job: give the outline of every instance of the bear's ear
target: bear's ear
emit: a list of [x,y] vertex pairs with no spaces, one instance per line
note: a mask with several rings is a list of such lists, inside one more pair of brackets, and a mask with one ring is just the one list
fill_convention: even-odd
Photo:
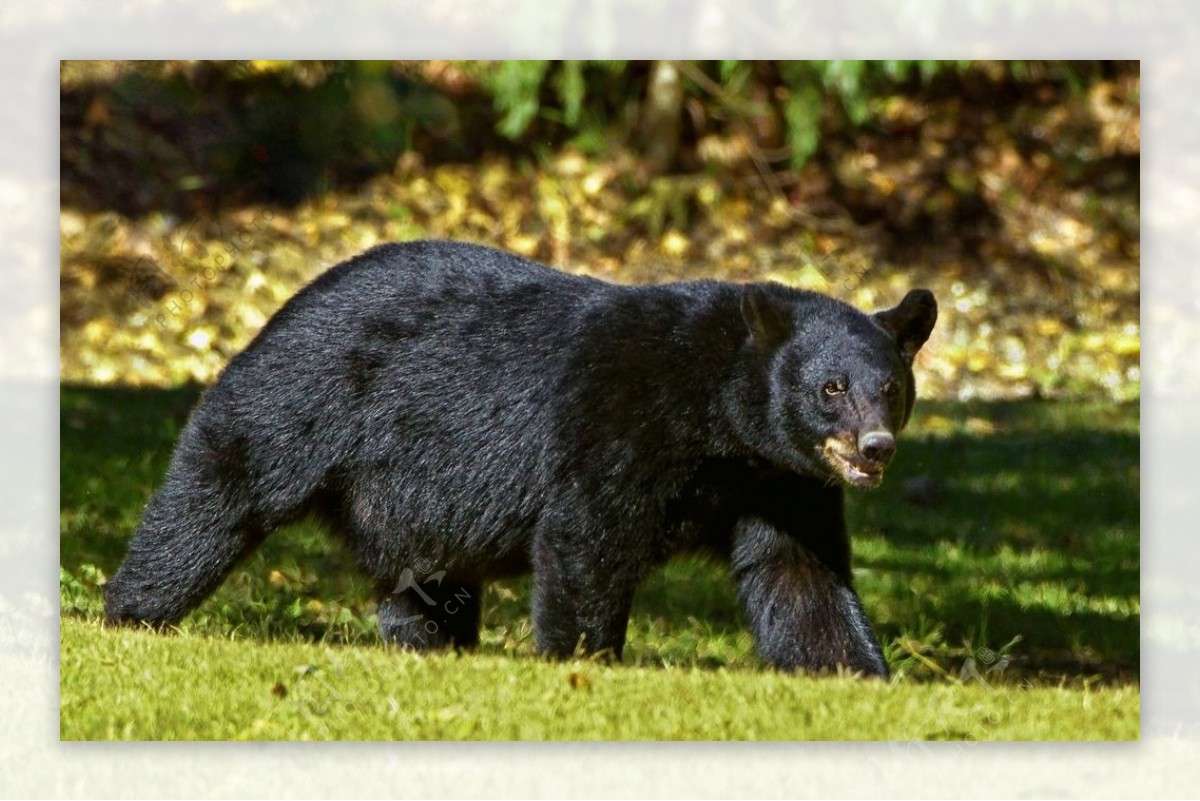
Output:
[[916,289],[910,291],[896,307],[874,314],[875,318],[895,339],[905,361],[911,366],[916,354],[927,340],[936,322],[938,313],[936,300],[931,292],[925,289]]
[[780,344],[791,336],[793,329],[791,304],[772,293],[768,286],[760,284],[747,284],[742,287],[741,300],[741,312],[750,334],[751,342],[760,350],[768,350]]

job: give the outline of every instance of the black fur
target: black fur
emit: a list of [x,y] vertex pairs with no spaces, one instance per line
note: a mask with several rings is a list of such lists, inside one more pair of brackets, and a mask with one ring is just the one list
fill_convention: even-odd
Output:
[[828,297],[768,284],[741,286],[712,280],[632,288],[564,274],[496,250],[444,241],[380,246],[328,271],[288,302],[204,396],[183,432],[164,484],[153,496],[124,563],[106,588],[107,620],[172,624],[201,602],[269,532],[312,511],[328,520],[380,588],[380,632],[389,640],[420,648],[477,643],[481,582],[533,570],[533,623],[540,648],[559,657],[582,651],[621,657],[633,591],[647,573],[683,549],[704,549],[730,559],[762,658],[779,668],[821,670],[840,666],[884,676],[888,669],[852,587],[842,485],[876,485],[914,400],[910,364],[937,317],[932,294],[917,289],[895,309],[871,317]]

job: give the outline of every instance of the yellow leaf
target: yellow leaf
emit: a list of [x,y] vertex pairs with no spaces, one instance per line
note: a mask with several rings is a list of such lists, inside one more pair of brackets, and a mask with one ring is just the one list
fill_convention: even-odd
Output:
[[509,238],[507,243],[510,248],[516,252],[527,257],[533,256],[536,252],[538,247],[538,238],[528,235],[518,235]]
[[811,263],[807,263],[797,269],[785,270],[779,270],[768,273],[763,277],[767,280],[773,281],[801,289],[824,292],[829,290],[829,282],[821,270]]
[[673,230],[665,235],[660,244],[662,251],[671,256],[678,257],[686,253],[689,248],[690,244],[687,238],[677,231]]
[[984,418],[972,417],[966,421],[966,427],[969,433],[977,435],[986,435],[995,433],[997,429],[994,423]]
[[938,415],[931,415],[924,420],[923,427],[924,429],[931,432],[948,433],[954,429],[953,421],[946,417]]
[[107,320],[95,319],[88,322],[83,328],[84,337],[88,342],[94,344],[108,339],[111,332],[111,324]]
[[1111,347],[1114,354],[1122,356],[1131,356],[1140,354],[1140,337],[1136,331],[1132,334],[1119,334],[1113,341]]
[[1035,324],[1035,329],[1040,336],[1048,337],[1059,336],[1065,332],[1065,325],[1059,320],[1051,318],[1038,320]]
[[967,360],[967,366],[969,370],[976,372],[984,370],[990,366],[992,360],[988,354],[984,353],[972,353]]
[[207,348],[212,340],[211,333],[205,329],[195,329],[188,335],[187,340],[189,345],[198,350],[203,350]]
[[722,214],[727,220],[734,221],[740,221],[748,219],[752,212],[753,208],[749,201],[739,198],[733,198],[723,204]]
[[249,63],[251,70],[257,73],[263,73],[280,72],[290,67],[292,61],[266,60],[251,60]]

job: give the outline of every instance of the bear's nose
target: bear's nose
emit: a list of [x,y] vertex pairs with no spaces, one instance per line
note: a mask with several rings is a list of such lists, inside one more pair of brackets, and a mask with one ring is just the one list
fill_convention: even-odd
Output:
[[858,442],[858,448],[861,455],[867,460],[885,465],[891,461],[896,449],[894,437],[888,431],[871,431],[860,435]]

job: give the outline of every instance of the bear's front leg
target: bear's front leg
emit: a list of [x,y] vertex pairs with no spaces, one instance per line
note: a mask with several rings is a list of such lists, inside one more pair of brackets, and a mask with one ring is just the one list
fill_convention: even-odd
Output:
[[534,629],[539,648],[545,654],[559,659],[569,658],[578,651],[619,661],[622,655],[637,576],[631,565],[622,564],[621,553],[604,553],[602,543],[558,539],[544,532],[535,537],[533,551],[534,582],[533,615]]
[[731,561],[742,604],[756,639],[761,659],[783,670],[831,671],[840,666],[871,676],[888,677],[889,671],[876,637],[849,580],[848,568],[842,576],[801,543],[762,518],[752,517],[741,520],[736,527]]

